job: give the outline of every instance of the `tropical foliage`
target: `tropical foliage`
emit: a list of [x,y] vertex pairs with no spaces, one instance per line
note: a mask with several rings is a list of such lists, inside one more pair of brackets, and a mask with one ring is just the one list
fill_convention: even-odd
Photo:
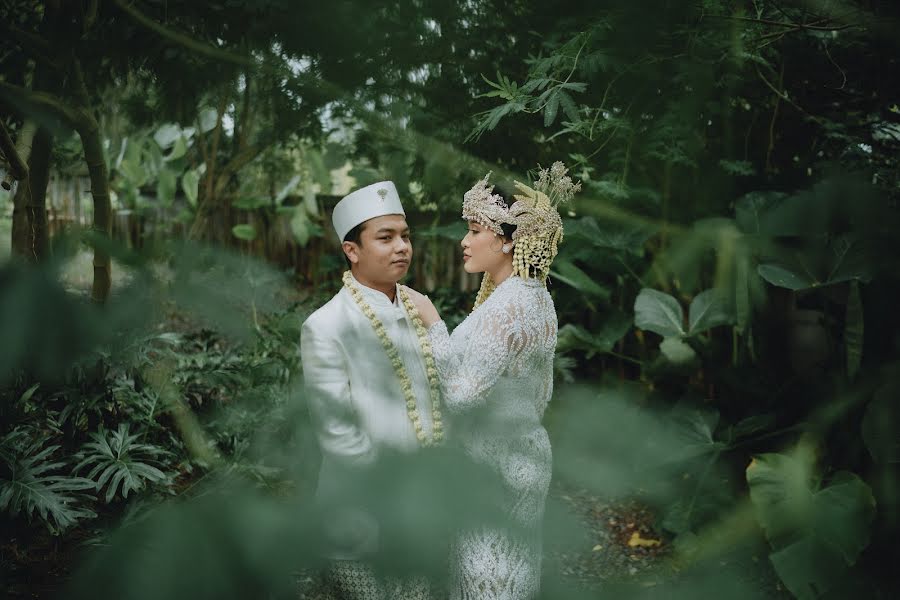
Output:
[[[5,558],[52,538],[62,544],[90,536],[102,548],[72,581],[72,594],[122,597],[291,595],[290,575],[300,566],[315,566],[316,519],[308,504],[318,460],[303,401],[297,344],[302,318],[337,289],[342,264],[329,228],[327,203],[352,187],[390,177],[407,203],[420,268],[409,283],[428,292],[451,326],[465,315],[475,294],[445,249],[457,244],[461,193],[491,169],[499,181],[522,180],[533,167],[563,160],[585,189],[563,214],[566,234],[549,285],[560,318],[555,397],[547,416],[561,490],[587,488],[612,501],[630,499],[653,508],[667,553],[664,582],[673,595],[757,597],[757,587],[719,567],[720,556],[765,553],[779,584],[797,598],[890,596],[896,579],[890,559],[900,522],[897,310],[900,80],[891,76],[899,58],[896,3],[875,1],[499,2],[495,0],[373,3],[128,1],[66,3],[17,0],[0,8],[0,142],[11,193],[0,192],[0,232],[9,238],[11,257],[0,269],[0,523],[14,533],[12,546],[0,546],[2,569],[23,580]],[[486,509],[463,473],[480,478],[439,451],[422,466],[398,459],[361,486],[396,534],[385,569],[438,568],[438,541],[457,520]],[[49,181],[90,179],[91,228],[62,230],[48,220]],[[65,274],[92,250],[90,303]],[[547,575],[546,597],[594,597],[552,573]],[[624,574],[616,597],[644,597],[647,589]],[[551,509],[547,529],[569,532]],[[428,485],[413,486],[398,473],[413,474]]]

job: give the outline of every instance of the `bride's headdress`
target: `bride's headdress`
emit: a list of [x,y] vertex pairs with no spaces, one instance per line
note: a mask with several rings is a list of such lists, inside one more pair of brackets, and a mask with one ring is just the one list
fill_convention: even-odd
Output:
[[500,194],[492,194],[494,186],[487,183],[492,172],[488,172],[483,179],[476,183],[464,196],[462,215],[465,220],[476,222],[492,231],[498,235],[504,235],[500,223],[509,223],[509,208]]
[[[499,195],[493,194],[493,186],[488,187],[489,173],[464,195],[463,218],[483,225],[499,235],[503,234],[501,224],[505,223],[517,226],[511,238],[514,242],[513,275],[526,279],[536,279],[546,282],[550,266],[558,251],[558,244],[563,238],[562,221],[557,208],[560,204],[569,200],[581,189],[581,184],[573,182],[563,162],[557,161],[548,169],[539,167],[537,180],[531,186],[515,181],[515,186],[519,193],[514,195],[516,201],[508,208]],[[490,294],[495,286],[489,274],[485,273],[475,304],[480,305]]]

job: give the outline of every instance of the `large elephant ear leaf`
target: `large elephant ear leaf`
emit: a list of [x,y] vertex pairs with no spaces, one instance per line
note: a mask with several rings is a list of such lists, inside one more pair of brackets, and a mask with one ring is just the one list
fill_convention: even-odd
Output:
[[683,328],[684,316],[683,311],[678,301],[672,296],[650,288],[643,288],[638,295],[634,303],[635,317],[635,324],[638,328],[656,333],[664,337],[680,337],[686,335]]
[[783,546],[799,537],[802,531],[807,529],[812,503],[811,481],[812,454],[802,447],[790,455],[777,453],[763,454],[754,458],[746,470],[746,477],[750,490],[750,496],[758,520],[772,546]]
[[875,512],[874,497],[869,486],[853,473],[838,472],[826,486],[816,489],[814,485],[812,450],[800,445],[792,454],[767,454],[754,458],[746,471],[752,501],[758,520],[774,550],[769,558],[785,585],[798,598],[816,598],[837,586],[869,542],[871,525]]

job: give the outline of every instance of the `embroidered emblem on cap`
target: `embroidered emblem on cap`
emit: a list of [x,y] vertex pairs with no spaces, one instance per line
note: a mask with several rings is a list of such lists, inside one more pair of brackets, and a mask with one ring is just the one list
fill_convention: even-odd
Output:
[[384,202],[388,193],[388,190],[384,188],[379,188],[376,193],[380,198],[382,202]]

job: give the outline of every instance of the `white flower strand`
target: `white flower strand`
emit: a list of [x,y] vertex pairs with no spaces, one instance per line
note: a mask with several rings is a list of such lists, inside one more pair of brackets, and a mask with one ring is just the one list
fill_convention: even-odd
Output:
[[432,407],[432,434],[430,439],[423,429],[412,387],[412,382],[396,348],[387,333],[383,324],[365,300],[356,285],[350,271],[343,273],[343,283],[361,310],[371,323],[399,379],[406,403],[408,416],[414,427],[419,444],[424,447],[439,445],[443,439],[443,426],[440,409],[440,383],[429,337],[421,317],[404,286],[397,287],[399,297],[412,321],[420,344],[425,363]]

